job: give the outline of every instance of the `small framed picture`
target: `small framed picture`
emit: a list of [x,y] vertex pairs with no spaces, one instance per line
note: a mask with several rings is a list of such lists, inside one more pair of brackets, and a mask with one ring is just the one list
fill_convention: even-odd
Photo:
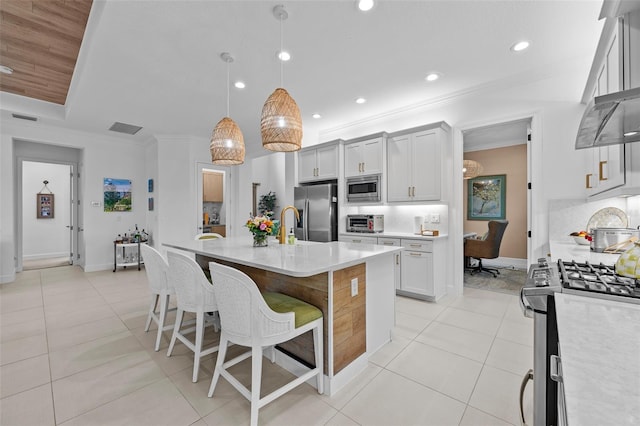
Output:
[[151,193],[154,191],[154,183],[153,179],[148,179],[148,192]]
[[37,209],[37,219],[54,219],[54,194],[46,194],[38,193],[36,205]]
[[153,211],[154,209],[154,201],[153,197],[149,197],[148,200],[148,209],[149,211]]

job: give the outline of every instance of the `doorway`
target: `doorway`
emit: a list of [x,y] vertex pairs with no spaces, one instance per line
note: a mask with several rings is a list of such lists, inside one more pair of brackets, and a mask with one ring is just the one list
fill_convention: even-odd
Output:
[[[526,270],[529,254],[528,234],[531,214],[529,183],[529,161],[531,125],[531,117],[463,130],[463,160],[473,160],[482,167],[479,177],[465,180],[463,184],[463,229],[465,233],[475,233],[482,236],[487,230],[488,219],[470,212],[468,187],[482,177],[495,177],[504,187],[500,190],[505,204],[501,208],[504,215],[495,218],[508,220],[509,224],[502,239],[499,258],[484,262],[502,268]],[[498,208],[495,213],[500,213]]]
[[72,253],[72,235],[71,231],[72,217],[71,198],[72,188],[71,184],[72,166],[67,164],[46,163],[31,161],[22,161],[22,248],[23,270],[39,269],[73,264]]
[[230,214],[232,201],[231,196],[231,192],[228,190],[230,182],[230,173],[228,168],[205,163],[197,163],[196,172],[196,181],[197,201],[195,223],[195,234],[211,232],[219,234],[226,238],[231,232],[231,227]]
[[[16,185],[14,209],[16,242],[15,246],[16,272],[23,272],[25,260],[28,268],[34,267],[32,260],[37,262],[35,267],[43,267],[74,264],[84,266],[84,247],[81,235],[82,208],[79,199],[80,190],[79,167],[82,155],[82,150],[21,140],[14,140],[14,181]],[[41,214],[35,209],[39,194],[51,194],[51,213],[53,217]],[[49,184],[44,184],[45,179]]]

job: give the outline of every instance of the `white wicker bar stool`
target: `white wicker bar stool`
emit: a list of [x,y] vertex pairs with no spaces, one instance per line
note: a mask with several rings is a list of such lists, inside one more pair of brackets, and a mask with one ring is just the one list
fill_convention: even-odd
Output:
[[[166,355],[171,356],[176,340],[179,340],[194,352],[194,364],[192,382],[197,382],[199,366],[201,358],[218,350],[218,346],[213,346],[203,350],[203,344],[205,325],[214,325],[215,329],[219,329],[219,320],[216,312],[218,309],[212,285],[208,280],[199,265],[190,257],[174,252],[167,253],[169,267],[168,276],[175,289],[177,300],[177,308],[176,319],[170,344]],[[181,330],[184,312],[196,313],[195,342],[189,340],[186,335],[193,331],[193,327]],[[214,312],[214,315],[206,315],[207,312]]]
[[[165,325],[167,314],[170,310],[175,312],[176,308],[168,309],[170,296],[175,295],[175,291],[169,283],[167,274],[169,266],[164,257],[155,249],[143,243],[140,247],[145,263],[145,270],[152,296],[151,304],[148,315],[144,332],[148,332],[152,321],[156,322],[157,328],[157,335],[154,349],[157,353],[159,349],[163,331],[171,330],[174,324]],[[159,312],[155,313],[159,303],[160,301]]]
[[224,238],[221,234],[215,233],[201,233],[196,235],[195,235],[194,239],[197,240],[214,239],[218,239],[218,238],[222,239]]
[[[213,279],[213,286],[219,306],[221,329],[220,347],[208,395],[212,398],[219,376],[223,377],[251,402],[251,426],[257,425],[259,409],[311,378],[316,376],[318,393],[323,394],[323,318],[320,309],[305,302],[280,293],[261,293],[253,280],[241,271],[211,261],[209,265]],[[313,329],[315,364],[314,368],[264,397],[260,397],[263,349],[284,342]],[[226,369],[249,357],[252,358],[251,392]],[[251,350],[228,361],[224,362],[228,343],[251,347]],[[275,361],[274,353],[272,348],[271,362]]]

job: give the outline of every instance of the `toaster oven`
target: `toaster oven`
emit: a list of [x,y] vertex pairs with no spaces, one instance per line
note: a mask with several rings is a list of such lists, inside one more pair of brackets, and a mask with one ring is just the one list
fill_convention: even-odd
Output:
[[384,231],[384,215],[365,215],[361,214],[359,215],[347,215],[347,231],[350,232],[375,233],[380,233]]

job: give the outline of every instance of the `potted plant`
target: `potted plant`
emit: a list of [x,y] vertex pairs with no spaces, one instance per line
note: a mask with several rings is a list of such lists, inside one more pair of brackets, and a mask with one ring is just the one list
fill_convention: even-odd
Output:
[[276,206],[276,202],[277,198],[275,192],[271,191],[266,194],[261,196],[260,197],[258,207],[260,215],[262,215],[270,218],[274,215],[274,211]]

